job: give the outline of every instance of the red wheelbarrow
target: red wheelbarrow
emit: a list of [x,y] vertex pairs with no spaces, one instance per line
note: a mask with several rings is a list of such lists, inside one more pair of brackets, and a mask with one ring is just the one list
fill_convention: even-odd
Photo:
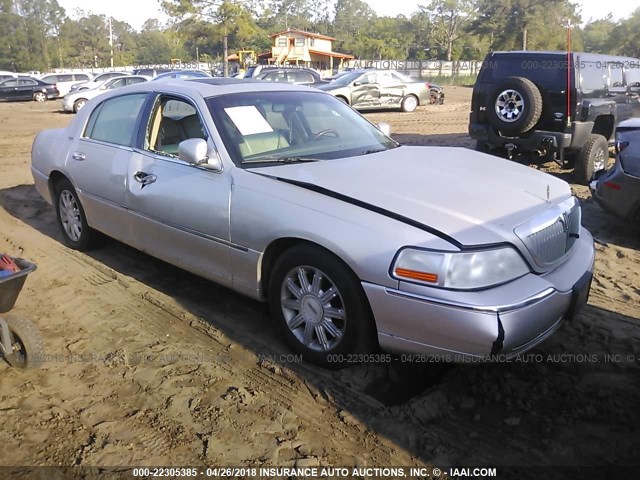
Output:
[[4,275],[0,276],[0,353],[9,364],[14,367],[24,369],[36,368],[41,363],[43,356],[43,345],[41,337],[36,327],[28,320],[12,314],[7,314],[14,306],[28,274],[36,270],[37,265],[16,257],[15,262],[20,271],[7,274],[4,270]]

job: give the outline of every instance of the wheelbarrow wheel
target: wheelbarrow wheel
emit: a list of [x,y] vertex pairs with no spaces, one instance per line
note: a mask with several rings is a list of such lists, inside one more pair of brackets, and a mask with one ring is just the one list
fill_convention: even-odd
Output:
[[11,337],[11,343],[13,347],[13,352],[5,356],[5,360],[13,367],[21,369],[34,369],[40,366],[43,356],[43,344],[42,339],[35,325],[29,321],[17,316],[8,314],[3,316],[8,325]]

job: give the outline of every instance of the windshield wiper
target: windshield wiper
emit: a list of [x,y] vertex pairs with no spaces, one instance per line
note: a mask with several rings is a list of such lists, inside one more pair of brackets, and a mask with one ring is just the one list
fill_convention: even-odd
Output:
[[385,148],[381,149],[374,149],[366,150],[360,153],[360,155],[365,155],[382,152],[388,150]]
[[273,158],[266,160],[269,161],[274,161],[280,163],[289,163],[308,162],[312,162],[319,161],[321,160],[317,158],[305,157],[279,157],[277,158]]

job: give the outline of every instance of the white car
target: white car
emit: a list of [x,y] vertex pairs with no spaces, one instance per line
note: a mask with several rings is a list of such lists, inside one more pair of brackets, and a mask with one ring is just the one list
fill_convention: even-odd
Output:
[[68,93],[72,85],[79,82],[88,81],[91,79],[89,74],[83,73],[53,73],[45,75],[40,78],[43,82],[54,84],[59,92],[59,96],[62,97]]
[[107,72],[100,74],[96,75],[93,79],[94,80],[77,83],[71,86],[69,93],[73,93],[82,90],[87,90],[95,88],[101,86],[104,82],[113,78],[119,77],[127,75],[131,75],[131,73],[122,71],[123,72]]
[[87,101],[107,91],[124,86],[131,85],[148,81],[148,77],[140,75],[124,75],[106,80],[96,87],[88,90],[81,90],[76,92],[72,92],[65,95],[62,102],[63,111],[76,113],[83,108]]

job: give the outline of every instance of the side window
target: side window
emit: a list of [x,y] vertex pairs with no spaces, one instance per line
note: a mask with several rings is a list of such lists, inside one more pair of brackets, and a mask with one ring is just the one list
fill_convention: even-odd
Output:
[[107,87],[109,89],[113,89],[125,86],[126,82],[126,79],[122,78],[109,82],[109,83]]
[[58,82],[69,82],[74,80],[73,77],[73,75],[69,74],[65,74],[67,75],[58,75]]
[[294,72],[289,72],[290,79],[292,74],[293,76],[293,80],[289,82],[291,83],[313,83],[313,78],[311,74],[307,72],[301,71],[296,71]]
[[636,92],[640,91],[640,68],[636,65],[632,65],[625,71],[627,85],[631,88],[632,91]]
[[609,76],[608,86],[610,90],[621,91],[626,90],[626,87],[624,83],[623,72],[623,64],[620,62],[611,62],[608,67],[609,73],[608,78]]
[[24,86],[32,86],[37,85],[37,82],[31,79],[19,79],[18,82],[19,85]]
[[88,81],[89,79],[88,75],[84,74],[74,74],[73,77],[76,77],[70,80],[81,81]]
[[185,140],[193,138],[201,138],[206,140],[208,136],[202,120],[195,107],[189,101],[169,96],[159,96],[155,104],[147,128],[144,149],[172,157],[177,157],[179,143]]
[[12,79],[4,82],[2,84],[3,87],[14,87],[18,85],[18,83],[17,79]]
[[389,86],[396,85],[399,83],[398,82],[394,80],[394,79],[389,72],[379,72],[377,76],[378,78],[378,83],[382,86]]
[[586,94],[605,89],[605,73],[600,62],[580,62],[580,79],[582,90]]
[[146,81],[145,79],[137,77],[133,78],[130,78],[126,80],[126,84],[128,85],[141,83]]
[[146,94],[133,94],[116,97],[105,101],[91,113],[84,136],[96,140],[122,145],[130,146],[136,120],[147,96]]
[[53,84],[57,83],[58,80],[56,75],[50,75],[42,78],[42,81],[48,83]]

